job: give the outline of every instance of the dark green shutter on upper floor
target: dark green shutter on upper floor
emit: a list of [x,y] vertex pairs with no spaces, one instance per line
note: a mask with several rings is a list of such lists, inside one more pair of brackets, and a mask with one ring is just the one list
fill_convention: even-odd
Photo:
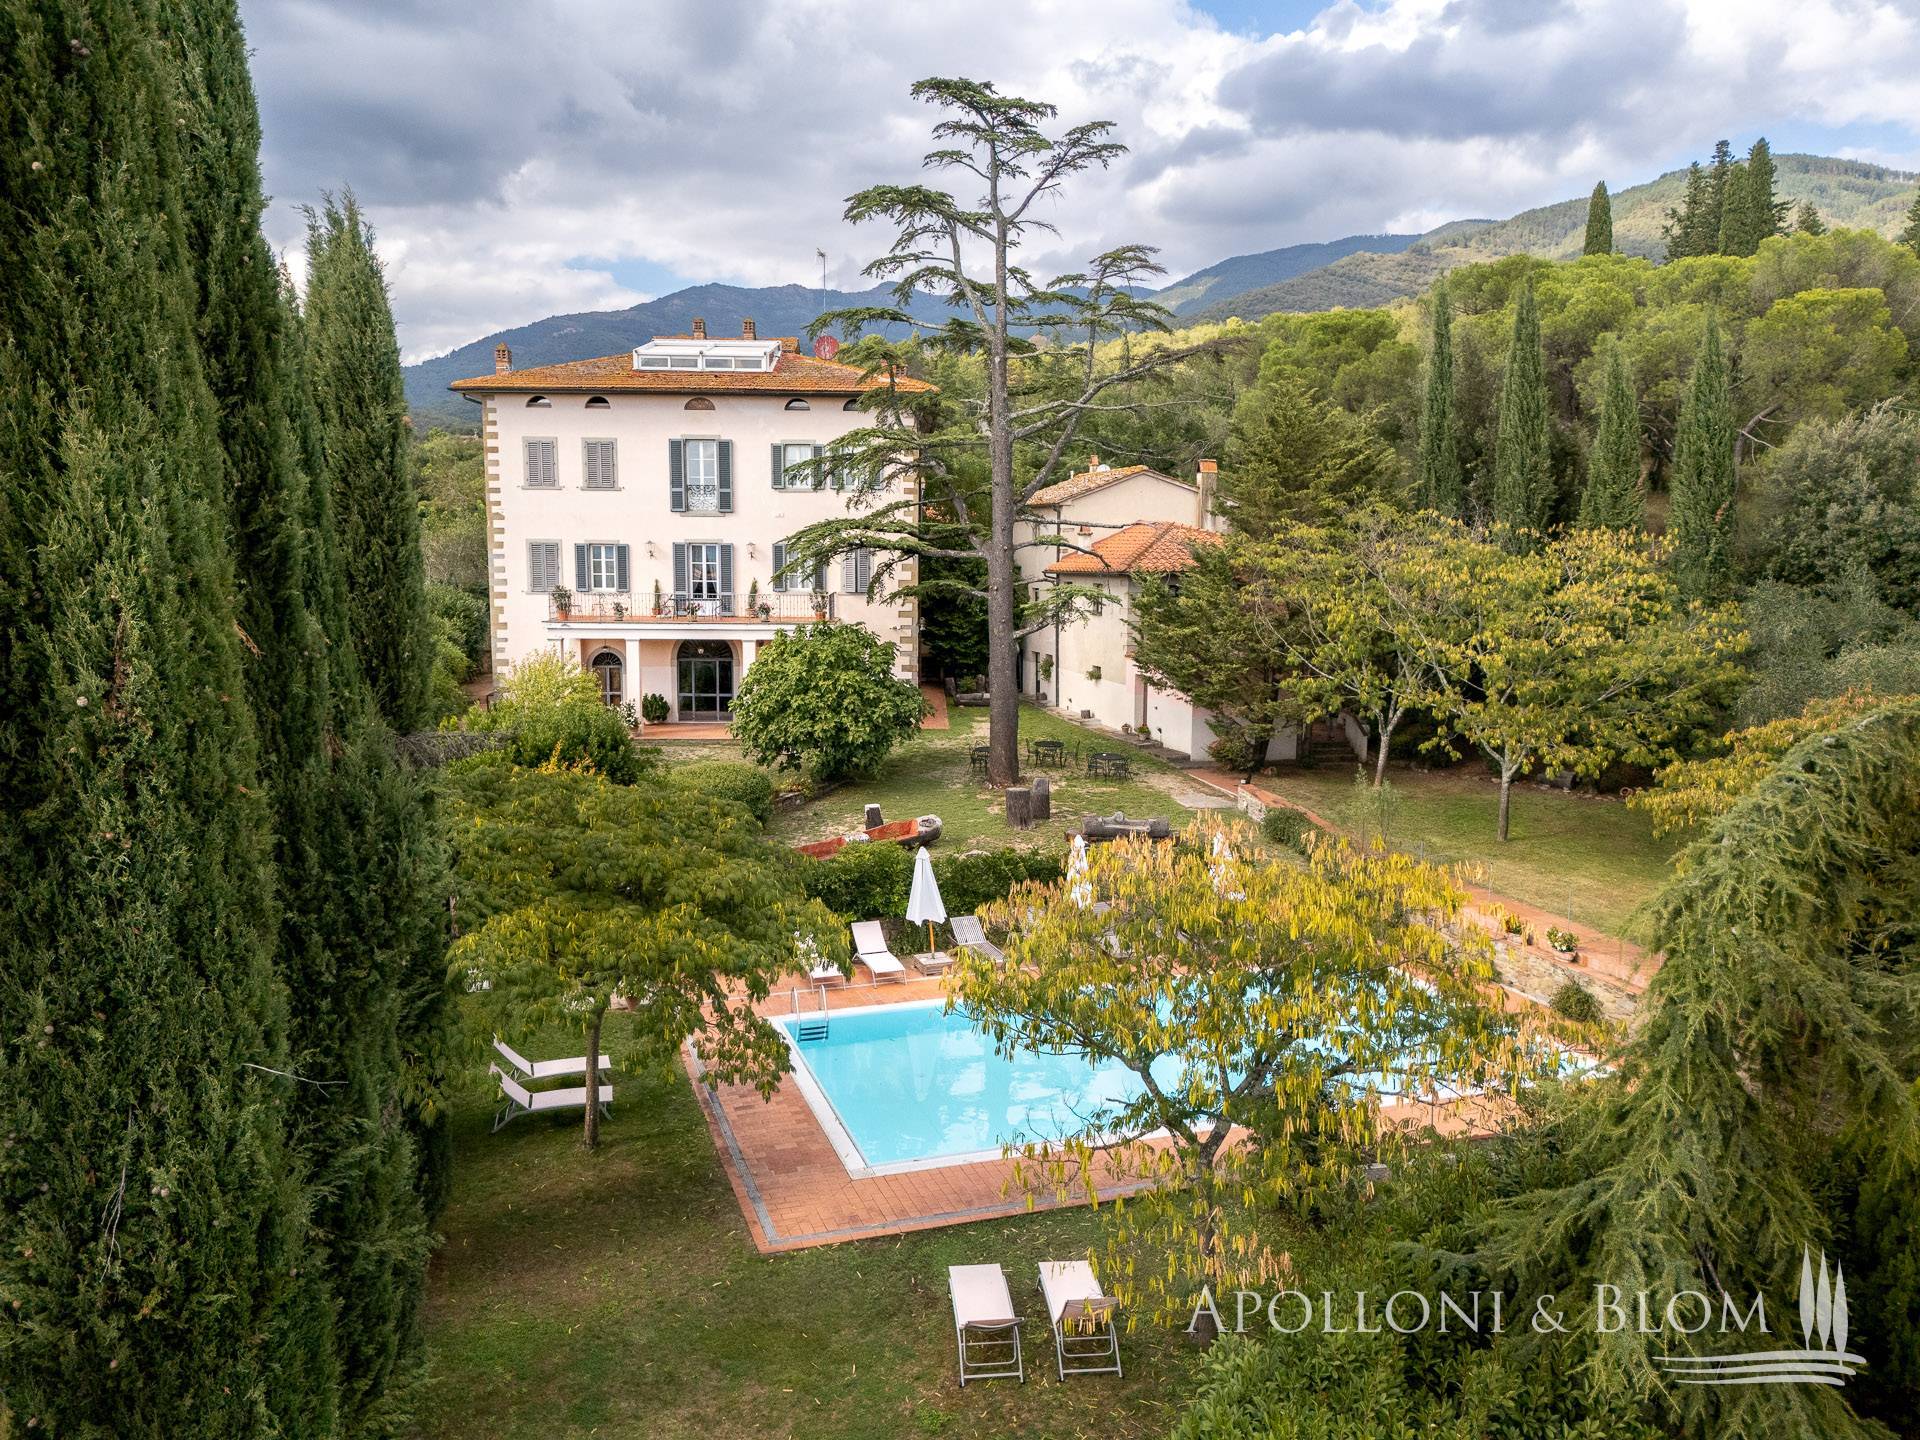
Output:
[[685,597],[689,590],[689,571],[687,547],[686,542],[674,542],[672,547],[673,579],[675,597]]
[[732,440],[722,439],[717,442],[717,508],[719,513],[731,513],[733,508],[732,471]]
[[668,444],[669,454],[668,463],[670,486],[670,507],[674,513],[684,513],[686,509],[685,458],[683,440],[669,439]]
[[576,583],[575,588],[576,593],[585,594],[589,589],[588,548],[586,544],[581,543],[574,545]]

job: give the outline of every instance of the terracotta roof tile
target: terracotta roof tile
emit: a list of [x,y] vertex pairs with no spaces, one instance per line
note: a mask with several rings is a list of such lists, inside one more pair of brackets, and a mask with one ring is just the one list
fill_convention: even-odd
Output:
[[1193,526],[1171,521],[1128,525],[1098,540],[1089,547],[1093,553],[1074,552],[1045,569],[1049,575],[1089,575],[1175,572],[1192,567],[1194,547],[1222,543],[1220,534]]
[[1191,490],[1195,488],[1192,484],[1165,475],[1143,464],[1116,468],[1098,468],[1076,474],[1036,492],[1029,500],[1029,505],[1039,507],[1053,507],[1136,475],[1147,474]]
[[[648,392],[677,394],[770,392],[780,394],[856,395],[885,384],[882,379],[866,377],[859,368],[821,360],[785,349],[785,341],[773,371],[753,371],[635,370],[631,352],[483,375],[453,382],[448,389],[461,392],[551,392],[555,393]],[[919,379],[904,376],[896,383],[903,392],[924,392],[935,388]]]

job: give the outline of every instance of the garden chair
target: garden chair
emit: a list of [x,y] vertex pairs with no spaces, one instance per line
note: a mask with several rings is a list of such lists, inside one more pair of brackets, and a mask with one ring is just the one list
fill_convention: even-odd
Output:
[[1122,1374],[1114,1316],[1119,1302],[1101,1292],[1091,1265],[1084,1261],[1040,1262],[1039,1267],[1040,1282],[1056,1347],[1057,1366],[1062,1380],[1069,1374]]
[[879,921],[854,922],[850,927],[856,959],[870,970],[876,980],[884,977],[903,978],[907,972],[906,966],[891,952]]
[[[539,1091],[531,1091],[497,1065],[489,1064],[489,1072],[499,1080],[502,1093],[502,1103],[495,1115],[492,1129],[496,1133],[519,1115],[546,1113],[570,1109],[585,1109],[587,1092],[585,1086]],[[609,1116],[613,1093],[612,1086],[602,1085],[599,1089],[598,1102],[601,1116]]]
[[949,1281],[960,1366],[960,1383],[963,1388],[969,1379],[1016,1378],[1025,1383],[1019,1319],[1015,1314],[1003,1268],[997,1264],[949,1266]]
[[949,924],[956,943],[961,948],[975,951],[996,964],[1004,964],[1006,958],[1002,950],[987,939],[980,918],[976,915],[958,915],[950,918]]
[[[543,1080],[560,1076],[585,1076],[588,1062],[586,1056],[542,1061],[529,1061],[495,1035],[492,1046],[507,1062],[521,1080]],[[603,1054],[599,1059],[598,1069],[603,1073],[609,1069],[609,1061]]]

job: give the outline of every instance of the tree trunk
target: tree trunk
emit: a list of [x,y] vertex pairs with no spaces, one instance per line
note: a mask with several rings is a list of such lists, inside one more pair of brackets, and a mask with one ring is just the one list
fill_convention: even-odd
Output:
[[1250,744],[1248,767],[1242,781],[1250,784],[1258,774],[1265,761],[1270,748],[1274,726],[1269,726],[1264,729],[1255,731],[1255,740]]
[[1498,821],[1498,839],[1505,843],[1509,838],[1510,806],[1512,775],[1511,769],[1503,766],[1501,772]]
[[597,1147],[599,1132],[599,1086],[598,1065],[602,1025],[607,1005],[602,1001],[591,1012],[588,1024],[585,1082],[586,1099],[583,1144],[590,1150]]
[[1378,789],[1383,783],[1392,734],[1400,714],[1396,712],[1389,716],[1377,728],[1377,752],[1374,766],[1373,787]]
[[1014,459],[1004,349],[988,356],[989,447],[991,470],[990,532],[987,545],[987,594],[989,729],[988,779],[991,785],[1006,787],[1019,780],[1019,700],[1016,641],[1017,581],[1014,545],[1015,492]]

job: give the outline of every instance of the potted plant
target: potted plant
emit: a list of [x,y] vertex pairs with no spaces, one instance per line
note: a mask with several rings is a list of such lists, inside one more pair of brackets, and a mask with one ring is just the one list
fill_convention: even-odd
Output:
[[650,693],[643,697],[640,708],[642,719],[648,724],[660,724],[666,721],[670,712],[669,703],[664,695],[657,693]]
[[653,583],[653,607],[655,615],[666,615],[666,609],[661,583],[657,578]]
[[612,619],[617,622],[625,620],[627,612],[625,604],[620,601],[614,601],[611,607]]
[[1547,932],[1548,943],[1562,959],[1577,960],[1578,950],[1578,937],[1571,931],[1558,927],[1550,927]]
[[1524,935],[1526,926],[1520,916],[1503,908],[1497,912],[1503,929],[1508,935],[1519,937]]
[[638,730],[640,726],[640,718],[632,701],[626,701],[621,708],[622,718],[630,730]]
[[1089,667],[1087,673],[1088,681],[1097,682],[1101,680],[1103,672],[1101,666],[1097,664]]
[[822,621],[826,619],[828,607],[828,597],[825,591],[815,587],[811,596],[815,621]]
[[550,593],[550,598],[555,614],[562,620],[569,618],[573,607],[573,593],[567,586],[555,586]]

